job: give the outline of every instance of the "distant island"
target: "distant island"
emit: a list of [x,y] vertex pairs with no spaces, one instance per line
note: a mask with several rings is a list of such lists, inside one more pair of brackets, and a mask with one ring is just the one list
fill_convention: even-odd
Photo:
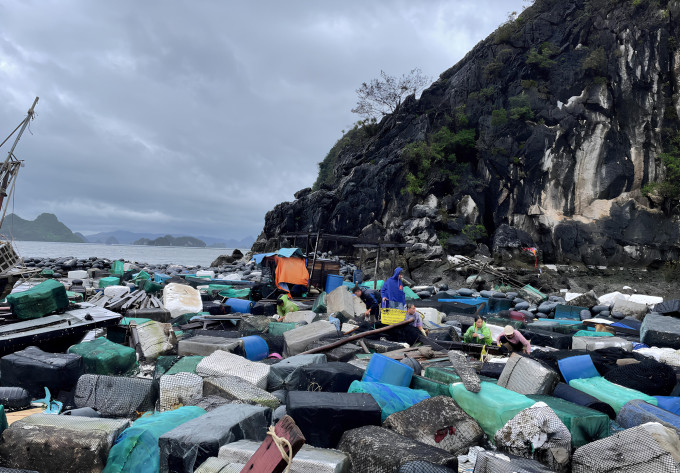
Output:
[[16,240],[20,240],[52,242],[63,242],[82,243],[86,241],[80,234],[73,233],[66,225],[59,221],[55,215],[50,213],[42,213],[34,220],[26,220],[12,213],[7,214],[0,229],[1,233],[10,236]]
[[56,215],[49,213],[42,213],[33,220],[26,220],[11,212],[5,218],[0,233],[19,241],[67,242],[72,243],[97,243],[111,245],[131,245],[164,246],[226,248],[250,248],[255,239],[251,236],[239,240],[204,236],[193,236],[132,232],[120,230],[85,235],[71,230],[63,223],[59,221]]
[[205,247],[207,246],[205,242],[196,238],[188,236],[174,237],[170,235],[167,235],[151,240],[147,238],[141,238],[132,243],[135,245],[160,246],[196,247]]

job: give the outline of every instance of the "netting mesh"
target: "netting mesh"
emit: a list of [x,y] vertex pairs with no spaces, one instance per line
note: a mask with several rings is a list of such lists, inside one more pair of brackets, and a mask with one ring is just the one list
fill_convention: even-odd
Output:
[[[337,450],[311,447],[307,445],[303,445],[293,459],[289,473],[343,473],[350,471],[350,460],[348,455]],[[219,453],[219,458],[229,462],[240,463],[246,463],[260,446],[260,442],[255,442],[248,440],[241,440],[221,447]]]
[[198,375],[209,377],[219,377],[229,375],[237,376],[253,384],[262,389],[267,389],[267,381],[270,369],[268,365],[260,363],[252,362],[240,356],[231,353],[218,350],[209,356],[205,357],[197,366],[196,371]]
[[280,405],[279,400],[274,396],[268,392],[238,377],[229,375],[221,377],[207,378],[204,380],[203,395],[214,395],[221,396],[227,399],[242,401],[251,404],[257,404],[275,409]]
[[76,407],[90,407],[96,410],[104,417],[122,417],[135,418],[142,413],[153,409],[156,399],[156,393],[151,379],[133,378],[85,374],[79,378],[75,391],[74,400]]
[[553,471],[537,461],[499,452],[484,451],[479,453],[475,464],[474,473],[554,473]]
[[402,465],[416,461],[424,461],[436,465],[448,467],[456,470],[458,463],[456,457],[441,449],[418,442],[384,428],[373,426],[366,426],[345,432],[337,448],[349,454],[352,460],[352,473],[391,473],[398,470]]
[[533,406],[523,410],[514,417],[501,429],[497,432],[494,438],[496,444],[500,449],[521,457],[535,459],[559,472],[564,472],[568,471],[571,452],[571,434],[567,428],[552,410],[545,403],[539,402]]
[[644,472],[667,473],[676,473],[680,472],[671,454],[663,450],[643,426],[638,426],[615,434],[609,437],[583,446],[575,451],[572,460],[572,473],[618,473],[639,471]]
[[549,369],[537,361],[517,354],[513,354],[508,361],[498,380],[498,385],[522,394],[548,394],[552,392],[559,379],[559,375],[556,372]]
[[0,457],[5,467],[34,470],[44,473],[79,473],[91,471],[101,471],[105,466],[109,452],[115,440],[130,424],[129,420],[90,418],[41,414],[35,414],[13,423],[3,434],[3,441],[0,445]]
[[478,423],[460,408],[452,398],[443,396],[438,396],[423,401],[403,411],[391,415],[384,421],[383,426],[407,437],[425,444],[445,450],[454,455],[460,455],[466,453],[470,446],[478,444],[484,434]]
[[633,389],[652,396],[665,396],[670,394],[677,383],[677,377],[674,370],[668,365],[651,360],[645,360],[641,362],[612,368],[603,377],[613,383]]
[[194,373],[183,373],[185,372],[172,375],[163,375],[160,379],[159,411],[164,411],[176,408],[183,405],[191,405],[203,395],[203,379]]
[[439,465],[436,465],[426,461],[413,461],[403,464],[397,471],[397,473],[456,473],[458,469],[454,469]]
[[194,470],[194,473],[240,473],[246,464],[244,464],[227,462],[217,457],[211,457],[204,461],[198,469]]
[[448,352],[449,359],[454,369],[460,378],[467,390],[474,393],[478,393],[480,390],[480,380],[476,371],[468,361],[466,356],[464,353],[453,350]]

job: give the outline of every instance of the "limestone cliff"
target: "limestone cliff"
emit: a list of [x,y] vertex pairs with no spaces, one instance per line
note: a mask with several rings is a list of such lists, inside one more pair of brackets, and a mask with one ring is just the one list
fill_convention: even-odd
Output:
[[351,130],[334,148],[324,163],[328,174],[316,187],[298,192],[295,201],[280,204],[267,214],[264,229],[253,248],[256,252],[274,247],[278,234],[309,229],[416,243],[413,251],[425,257],[474,252],[480,242],[487,244],[500,259],[511,257],[515,248],[536,245],[544,262],[581,262],[594,265],[631,264],[646,265],[679,258],[680,224],[669,202],[642,194],[643,186],[667,178],[660,156],[679,128],[680,100],[680,2],[659,0],[538,0],[515,20],[503,25],[430,86],[417,101],[413,96],[378,124]]

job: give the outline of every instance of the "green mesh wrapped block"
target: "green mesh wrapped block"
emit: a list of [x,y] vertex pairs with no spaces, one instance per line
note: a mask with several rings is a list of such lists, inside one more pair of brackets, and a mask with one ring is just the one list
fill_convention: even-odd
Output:
[[147,322],[151,321],[151,319],[147,318],[146,318],[145,318],[123,317],[119,323],[119,325],[129,326],[133,322],[137,324],[137,325],[141,325]]
[[416,389],[425,391],[429,393],[431,397],[434,397],[442,395],[445,396],[450,397],[449,388],[448,384],[443,383],[417,375],[413,375],[410,386],[411,389]]
[[[445,384],[457,383],[462,381],[456,372],[452,367],[429,367],[425,369],[424,377]],[[497,379],[484,376],[479,376],[480,380],[497,385]]]
[[120,260],[112,262],[111,269],[111,273],[116,274],[123,274],[124,272],[124,261]]
[[159,437],[169,431],[188,421],[205,414],[205,410],[199,407],[191,406],[184,406],[174,410],[152,414],[148,413],[136,421],[117,438],[115,445],[111,448],[103,473],[157,473],[160,467],[159,462],[160,452],[158,444]]
[[272,335],[281,335],[286,332],[294,329],[298,327],[298,323],[292,322],[269,322],[268,333]]
[[184,356],[178,359],[176,356],[162,356],[158,358],[156,369],[161,374],[165,374],[169,375],[176,374],[181,372],[196,373],[196,366],[203,360],[204,356]]
[[450,385],[450,394],[463,410],[477,421],[489,438],[493,439],[495,433],[519,412],[533,405],[534,401],[526,396],[509,390],[488,382],[481,382],[481,389],[479,393],[473,393],[467,390],[461,382]]
[[143,270],[141,271],[135,275],[134,279],[135,281],[142,280],[150,280],[151,278],[150,274]]
[[113,277],[105,277],[100,279],[98,285],[99,288],[103,288],[111,286],[115,286],[120,284],[120,278],[111,276]]
[[322,292],[315,300],[313,305],[312,307],[312,311],[318,314],[327,312],[326,293],[327,292]]
[[212,293],[214,289],[219,289],[218,295],[222,297],[229,298],[249,298],[251,293],[251,288],[236,288],[232,286],[218,285],[209,285],[209,292]]
[[84,372],[94,374],[111,375],[127,373],[135,367],[137,362],[135,349],[115,343],[104,338],[97,338],[95,340],[81,343],[70,347],[68,351],[70,353],[81,355],[83,359]]
[[596,440],[610,436],[610,420],[607,414],[582,406],[573,403],[566,400],[545,395],[529,395],[528,397],[537,402],[543,402],[549,406],[566,426],[570,432],[572,437],[572,445],[574,449]]
[[410,287],[406,286],[404,286],[403,291],[404,289],[405,298],[407,301],[412,300],[419,300],[420,298]]
[[149,279],[145,279],[140,281],[139,279],[138,288],[143,289],[147,293],[155,293],[159,292],[163,290],[163,285],[155,282]]
[[573,379],[568,383],[572,387],[588,394],[610,405],[617,414],[626,402],[636,399],[640,399],[657,407],[658,403],[657,398],[645,394],[639,391],[621,386],[610,382],[602,377],[591,377],[593,378]]
[[67,308],[69,304],[65,286],[56,280],[47,280],[26,291],[17,293],[9,294],[6,299],[16,317],[23,320],[39,318],[58,310]]

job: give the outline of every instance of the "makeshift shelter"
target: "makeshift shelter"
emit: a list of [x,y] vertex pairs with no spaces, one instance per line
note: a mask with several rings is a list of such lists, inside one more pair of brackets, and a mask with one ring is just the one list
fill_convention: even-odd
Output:
[[258,264],[272,267],[275,278],[276,287],[286,292],[290,292],[291,287],[298,285],[307,287],[309,279],[309,275],[305,258],[302,252],[299,248],[282,248],[275,252],[271,253],[257,254],[253,256],[253,260]]

